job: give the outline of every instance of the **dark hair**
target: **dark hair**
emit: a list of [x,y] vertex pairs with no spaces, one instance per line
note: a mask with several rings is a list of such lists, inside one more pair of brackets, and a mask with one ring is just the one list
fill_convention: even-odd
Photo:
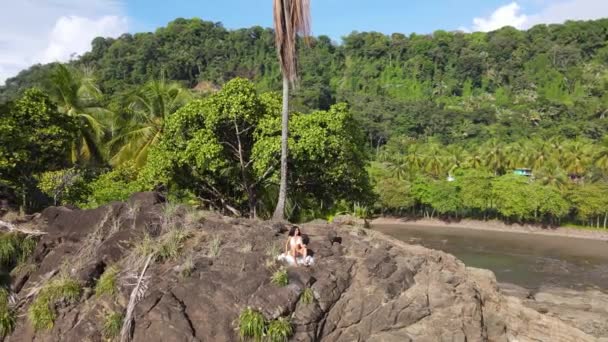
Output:
[[289,236],[295,236],[296,229],[297,229],[300,236],[302,235],[300,228],[298,226],[294,226],[290,229],[289,234]]

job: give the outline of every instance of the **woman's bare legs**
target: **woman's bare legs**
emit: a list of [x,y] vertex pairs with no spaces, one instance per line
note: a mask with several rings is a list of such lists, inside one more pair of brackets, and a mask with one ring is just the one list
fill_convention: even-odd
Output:
[[291,246],[290,251],[290,255],[293,257],[295,265],[298,266],[297,258],[298,250],[298,246]]

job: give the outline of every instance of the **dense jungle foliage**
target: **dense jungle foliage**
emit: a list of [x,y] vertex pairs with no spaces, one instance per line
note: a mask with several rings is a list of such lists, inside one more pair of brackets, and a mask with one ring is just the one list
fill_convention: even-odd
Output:
[[[491,218],[559,224],[569,222],[606,227],[608,214],[608,19],[552,25],[538,25],[524,32],[508,27],[489,33],[436,32],[426,35],[381,34],[375,32],[351,33],[339,44],[324,36],[313,38],[311,46],[300,49],[300,83],[292,96],[293,112],[291,146],[290,212],[292,219],[305,219],[343,211],[372,212],[401,215]],[[277,107],[281,78],[274,47],[273,30],[257,27],[229,31],[220,24],[194,19],[178,19],[152,33],[126,34],[116,39],[96,38],[92,43],[92,51],[67,64],[34,65],[0,87],[0,192],[14,202],[33,208],[46,201],[91,206],[126,197],[130,192],[154,188],[166,190],[177,199],[193,201],[235,213],[269,216],[276,193],[280,111]],[[530,169],[531,176],[513,175],[514,169]],[[20,122],[25,113],[36,113],[37,118]]]

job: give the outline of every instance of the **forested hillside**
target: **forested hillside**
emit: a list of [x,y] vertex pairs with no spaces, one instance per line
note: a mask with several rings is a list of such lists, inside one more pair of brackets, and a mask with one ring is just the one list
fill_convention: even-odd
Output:
[[[563,25],[540,25],[523,32],[507,27],[494,32],[469,34],[438,31],[428,35],[405,35],[396,33],[390,36],[372,32],[349,34],[339,45],[323,35],[313,39],[311,48],[301,49],[301,87],[296,96],[299,109],[325,109],[337,101],[348,101],[368,132],[371,145],[384,144],[394,133],[418,137],[437,136],[443,143],[475,139],[486,139],[490,136],[511,140],[539,133],[549,137],[558,134],[571,138],[583,136],[598,140],[608,128],[603,118],[608,104],[605,88],[608,59],[608,19],[584,22],[569,22]],[[178,19],[152,33],[126,34],[117,39],[96,38],[92,43],[93,49],[72,64],[91,68],[107,101],[116,100],[116,95],[164,74],[167,79],[179,81],[191,88],[198,84],[218,86],[237,76],[253,79],[261,91],[280,89],[280,73],[274,48],[273,30],[257,27],[230,31],[218,24],[195,19]],[[22,89],[47,82],[51,65],[33,67],[7,82],[0,92],[2,99],[13,98]]]
[[[356,202],[372,204],[371,196],[365,196],[368,180],[363,174],[343,173],[346,167],[360,167],[373,158],[370,174],[379,210],[420,215],[499,217],[504,219],[560,222],[563,218],[600,226],[608,219],[608,139],[608,19],[536,26],[524,32],[508,27],[490,33],[466,33],[439,31],[425,35],[382,34],[373,32],[353,33],[337,43],[324,36],[313,38],[309,47],[300,48],[300,83],[293,96],[293,111],[316,114],[309,119],[298,115],[300,134],[293,144],[302,144],[301,159],[292,162],[303,167],[330,155],[351,157],[330,166],[323,184],[311,184],[324,170],[310,169],[292,179],[301,198],[294,207],[327,213],[338,202],[351,209]],[[220,24],[194,19],[178,19],[152,33],[126,34],[117,39],[95,38],[91,52],[66,65],[37,65],[8,80],[0,90],[0,103],[7,102],[6,108],[23,107],[34,96],[42,104],[39,93],[21,98],[23,91],[34,86],[41,88],[57,106],[57,113],[67,113],[81,123],[76,132],[70,161],[48,168],[32,166],[33,172],[86,166],[90,180],[111,165],[123,180],[141,177],[150,156],[168,155],[176,158],[173,165],[156,165],[165,174],[150,176],[161,178],[218,205],[229,202],[246,212],[273,195],[264,184],[274,184],[275,170],[271,161],[276,147],[276,122],[263,119],[275,111],[269,93],[280,89],[281,76],[274,47],[273,30],[257,27],[229,31]],[[223,126],[222,98],[234,101],[239,93],[255,94],[246,123],[257,131],[248,138],[247,158],[257,155],[247,169],[251,174],[235,182],[244,165],[218,154],[216,160],[202,160],[193,153],[194,149],[214,151],[233,137],[219,137],[215,145],[201,139],[201,132],[192,132],[178,144],[170,145],[164,134],[172,134],[177,142],[188,127],[212,135]],[[316,128],[333,126],[323,115],[337,115],[331,139],[324,142],[326,150],[307,150],[321,139]],[[250,79],[255,89],[241,82],[237,90],[224,89],[219,95],[210,95],[235,77]],[[213,113],[219,119],[210,127],[192,116],[195,111]],[[533,183],[509,175],[516,168],[532,168]],[[259,188],[265,189],[259,194],[240,195],[231,191]],[[217,170],[233,162],[229,176]],[[14,158],[4,164],[9,166],[24,155],[13,151]],[[99,204],[114,197],[106,195],[91,200]],[[214,186],[225,187],[231,193],[219,195]],[[117,173],[97,180],[107,185]],[[516,190],[526,184],[540,187],[523,191]],[[343,126],[351,136],[345,136],[334,128]],[[192,179],[205,183],[194,190]],[[185,105],[199,97],[204,103]],[[151,125],[146,116],[160,118]],[[14,173],[0,171],[1,179]],[[323,188],[333,186],[338,196]],[[133,171],[116,168],[129,164]],[[546,190],[546,196],[530,196]],[[129,190],[141,189],[141,182]],[[335,142],[344,144],[342,152]],[[543,199],[554,198],[550,205]]]

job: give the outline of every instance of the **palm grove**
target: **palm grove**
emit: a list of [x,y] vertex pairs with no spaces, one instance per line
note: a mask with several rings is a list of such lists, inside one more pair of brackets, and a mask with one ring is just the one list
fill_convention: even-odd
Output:
[[[608,220],[608,19],[559,25],[538,25],[524,32],[509,27],[485,34],[437,31],[428,35],[385,35],[373,32],[351,33],[338,45],[325,36],[311,37],[308,46],[298,49],[299,86],[290,93],[288,183],[290,192],[285,207],[290,219],[302,220],[366,206],[378,213],[403,215],[488,218],[549,223],[573,223],[605,227]],[[134,190],[165,190],[174,200],[195,202],[227,212],[272,217],[279,191],[283,70],[276,56],[274,30],[257,27],[228,31],[220,24],[194,19],[178,19],[152,33],[126,34],[117,39],[96,38],[91,52],[66,65],[38,65],[24,71],[0,88],[0,185],[3,196],[32,209],[53,202],[88,207],[124,198]],[[531,169],[531,178],[512,174],[517,167]]]

